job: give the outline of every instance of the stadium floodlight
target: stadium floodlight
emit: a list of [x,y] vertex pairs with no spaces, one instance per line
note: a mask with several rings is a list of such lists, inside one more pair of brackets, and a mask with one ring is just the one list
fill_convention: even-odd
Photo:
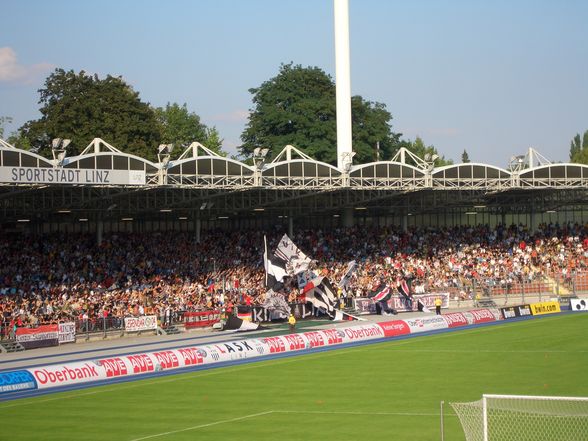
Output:
[[67,146],[71,143],[71,139],[54,138],[51,143],[51,147],[53,158],[57,166],[62,166],[66,157],[66,152]]
[[255,166],[258,171],[261,171],[266,161],[266,158],[270,150],[269,148],[262,148],[258,147],[254,149],[253,154],[253,161]]
[[431,159],[431,155],[430,153],[426,153],[424,156],[424,160],[427,162],[429,162]]
[[354,155],[355,156],[356,152],[350,151],[352,152],[343,152],[342,155],[342,160],[343,168],[344,172],[348,174],[350,171],[352,167],[353,163],[352,164]]
[[158,147],[158,159],[160,163],[161,163],[163,168],[167,168],[170,161],[170,157],[172,150],[173,152],[174,145],[172,144],[160,144]]

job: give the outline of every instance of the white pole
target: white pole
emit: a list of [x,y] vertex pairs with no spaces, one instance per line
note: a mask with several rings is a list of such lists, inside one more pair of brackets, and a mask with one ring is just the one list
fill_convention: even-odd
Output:
[[483,395],[482,401],[483,405],[483,410],[482,408],[483,416],[483,441],[488,441],[488,426],[487,405],[487,396]]
[[351,100],[350,69],[349,28],[348,0],[334,0],[334,18],[335,40],[336,72],[336,93],[337,135],[337,166],[341,171],[343,168],[343,161],[344,153],[352,153]]

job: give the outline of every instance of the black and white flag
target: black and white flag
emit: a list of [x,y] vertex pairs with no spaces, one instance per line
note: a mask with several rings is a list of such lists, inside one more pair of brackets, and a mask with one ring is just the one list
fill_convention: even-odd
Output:
[[340,288],[346,288],[350,281],[352,276],[356,269],[357,265],[354,259],[353,261],[349,262],[347,266],[347,269],[345,273],[338,284],[339,289]]
[[335,292],[328,279],[324,277],[317,286],[304,293],[301,297],[304,301],[312,304],[317,308],[322,309],[331,319],[335,319],[336,315],[336,309],[337,297]]
[[285,233],[277,247],[275,253],[275,257],[280,259],[286,263],[286,270],[288,275],[293,276],[301,272],[308,270],[312,260],[301,251]]
[[267,240],[264,235],[264,258],[265,280],[265,286],[270,289],[277,290],[281,288],[280,284],[282,283],[284,278],[287,274],[286,269],[286,261],[275,255],[268,253]]
[[226,321],[223,326],[222,330],[240,332],[252,331],[257,330],[261,330],[266,329],[257,323],[251,322],[246,320],[242,320],[242,319],[233,315],[229,315],[228,319]]

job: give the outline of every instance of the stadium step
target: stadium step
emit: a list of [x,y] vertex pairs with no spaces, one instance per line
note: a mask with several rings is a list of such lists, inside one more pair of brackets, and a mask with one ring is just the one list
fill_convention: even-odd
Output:
[[572,294],[563,284],[559,283],[554,279],[550,277],[546,277],[547,281],[550,292],[557,295],[568,295]]
[[157,333],[160,335],[170,335],[181,334],[181,332],[176,326],[172,325],[171,325],[164,328],[160,327],[157,328]]
[[497,306],[494,300],[490,299],[482,299],[478,300],[477,306],[482,307],[495,307]]
[[25,348],[18,342],[14,340],[11,340],[7,341],[1,341],[0,344],[0,352],[6,352],[4,353],[15,352],[20,352],[25,351]]

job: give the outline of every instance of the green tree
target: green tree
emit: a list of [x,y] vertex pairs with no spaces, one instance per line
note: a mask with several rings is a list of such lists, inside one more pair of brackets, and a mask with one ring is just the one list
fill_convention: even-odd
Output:
[[[317,67],[305,67],[291,63],[281,65],[278,75],[263,83],[259,87],[250,89],[254,106],[250,113],[248,123],[241,137],[243,143],[239,149],[242,156],[249,157],[257,146],[271,149],[270,156],[274,156],[286,145],[291,144],[318,160],[330,163],[336,163],[336,112],[335,85],[331,77]],[[381,159],[389,159],[398,148],[397,144],[400,135],[391,132],[390,123],[392,117],[383,104],[366,101],[360,96],[352,97],[352,115],[353,147],[356,152],[355,162],[362,163],[375,161],[376,143],[380,143]]]
[[427,154],[432,158],[435,154],[437,157],[434,162],[435,167],[438,167],[453,164],[453,161],[449,159],[445,159],[444,155],[440,155],[436,148],[432,145],[426,146],[423,140],[418,135],[414,141],[404,141],[402,146],[406,148],[420,158],[424,159]]
[[588,130],[586,130],[582,136],[578,134],[572,139],[570,147],[570,162],[588,164]]
[[8,124],[10,124],[12,122],[12,118],[10,117],[4,116],[0,116],[0,138],[4,138],[5,125]]
[[174,156],[181,154],[181,149],[177,148],[195,141],[199,142],[214,151],[220,153],[222,141],[215,127],[209,128],[203,123],[198,115],[188,110],[185,103],[181,106],[176,103],[170,104],[168,103],[165,108],[156,108],[155,112],[157,120],[161,128],[161,139],[163,143],[173,143],[176,147]]
[[33,149],[38,149],[40,154],[50,157],[50,143],[53,138],[67,138],[72,140],[68,152],[69,156],[76,155],[90,143],[93,138],[99,137],[125,152],[134,154],[152,160],[156,160],[156,148],[161,139],[161,131],[154,111],[148,104],[141,101],[138,94],[119,77],[108,76],[102,80],[96,75],[89,75],[82,71],[78,73],[57,68],[45,81],[44,88],[40,89],[41,119],[26,122],[19,130],[19,137]]
[[461,159],[462,159],[462,163],[469,163],[470,161],[469,156],[466,150],[464,148]]

